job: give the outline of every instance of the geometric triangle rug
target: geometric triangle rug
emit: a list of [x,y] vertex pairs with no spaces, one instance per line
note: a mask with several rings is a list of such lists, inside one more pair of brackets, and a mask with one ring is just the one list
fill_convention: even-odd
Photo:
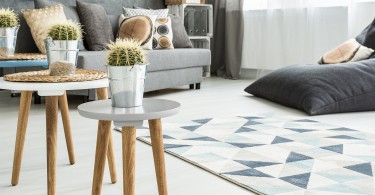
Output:
[[[340,194],[375,194],[374,184],[375,164],[375,136],[370,134],[347,128],[330,125],[306,119],[295,119],[286,117],[240,116],[229,118],[213,118],[194,120],[183,124],[163,123],[163,131],[165,148],[166,152],[186,161],[251,191],[260,194],[327,194],[331,195]],[[146,143],[151,143],[147,126],[137,129],[137,139]]]

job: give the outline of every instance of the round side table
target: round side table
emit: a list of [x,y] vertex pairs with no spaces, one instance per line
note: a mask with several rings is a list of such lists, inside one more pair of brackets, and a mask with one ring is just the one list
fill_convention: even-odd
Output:
[[[57,142],[58,111],[59,103],[61,111],[64,129],[68,150],[70,165],[75,163],[71,131],[67,98],[66,93],[67,90],[97,89],[97,94],[99,99],[108,99],[107,88],[109,84],[107,79],[103,79],[91,81],[79,82],[52,83],[9,82],[0,77],[0,89],[13,90],[21,91],[17,130],[13,165],[12,180],[11,182],[13,186],[18,185],[22,158],[22,154],[24,145],[32,94],[33,91],[37,91],[38,95],[46,97],[46,109],[47,159],[47,175],[48,195],[56,195],[56,164]],[[110,141],[108,147],[108,158],[112,183],[116,183],[116,175],[115,164],[113,154],[113,146]],[[112,129],[108,126],[108,130]]]
[[[111,121],[114,121],[114,125],[117,126],[122,127],[122,147],[123,169],[123,186],[125,195],[135,195],[135,184],[134,180],[135,174],[135,154],[136,132],[136,126],[141,126],[144,120],[148,120],[150,131],[155,169],[157,180],[159,195],[167,195],[167,186],[165,169],[164,152],[161,118],[162,118],[174,115],[180,110],[180,103],[174,101],[159,99],[146,99],[143,100],[143,105],[139,107],[129,108],[116,108],[112,107],[111,100],[105,100],[86,103],[79,106],[78,109],[79,113],[84,117],[98,120],[105,124],[104,126],[111,125]],[[105,162],[105,158],[109,139],[108,135],[109,131],[107,128],[99,128],[96,149],[94,176],[92,190],[92,195],[100,195]]]

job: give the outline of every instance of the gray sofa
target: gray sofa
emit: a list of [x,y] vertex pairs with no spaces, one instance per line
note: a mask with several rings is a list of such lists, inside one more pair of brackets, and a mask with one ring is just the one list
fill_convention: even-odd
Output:
[[[151,50],[147,52],[148,59],[150,63],[147,69],[147,74],[145,84],[145,92],[169,88],[186,85],[190,85],[191,88],[194,83],[198,89],[202,81],[203,67],[211,64],[211,50],[190,48],[183,49],[176,48],[178,49],[164,50]],[[127,6],[129,7],[136,6],[156,8],[164,8],[164,0],[142,0],[144,1],[139,0],[134,3],[134,0],[114,0],[110,1],[84,0],[83,1],[91,3],[97,3],[99,2],[104,6],[108,13],[115,14],[108,16],[111,22],[113,28],[113,32],[117,35],[118,25],[118,18],[121,13],[122,6]],[[80,51],[78,59],[78,68],[88,69],[105,70],[105,51]],[[16,52],[38,52],[34,42],[28,29],[19,31]],[[13,1],[5,1],[5,6],[17,10],[28,8],[34,8],[33,1],[15,0]],[[95,98],[95,94],[93,90],[85,90],[83,91],[68,92],[71,94],[83,95],[88,96],[91,101]],[[10,69],[4,70],[4,74],[10,73],[14,71],[27,71],[32,69],[19,68],[15,70]],[[55,0],[67,5],[75,6],[75,1]],[[25,21],[21,17],[21,25],[25,25]]]

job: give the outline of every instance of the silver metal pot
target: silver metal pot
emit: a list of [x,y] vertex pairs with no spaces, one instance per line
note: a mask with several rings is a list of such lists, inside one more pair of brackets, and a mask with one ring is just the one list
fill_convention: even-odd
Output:
[[[69,75],[74,74],[77,63],[79,49],[79,41],[77,40],[54,40],[53,41],[51,37],[48,37],[45,41],[46,51],[48,63],[50,71],[51,73],[51,68],[53,68],[53,64],[56,63],[65,63],[68,65],[74,65],[73,69],[69,69],[69,70],[73,70],[73,72],[69,72],[65,75]],[[65,76],[63,75],[58,75],[61,76]]]
[[112,105],[114,107],[122,108],[126,108],[142,106],[145,79],[146,75],[146,69],[147,65],[136,65],[132,66],[107,66],[108,70],[108,75],[110,86]]
[[17,35],[19,27],[15,27],[11,28],[7,27],[8,28],[0,28],[0,56],[12,56],[14,55],[17,37]]

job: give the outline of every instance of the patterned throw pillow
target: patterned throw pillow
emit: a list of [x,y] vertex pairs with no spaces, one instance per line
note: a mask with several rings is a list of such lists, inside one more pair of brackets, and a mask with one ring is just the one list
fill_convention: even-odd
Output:
[[148,50],[152,50],[153,37],[153,33],[155,24],[156,16],[138,16],[126,17],[120,16],[120,18],[125,18],[120,22],[120,27],[118,33],[118,38],[125,39],[123,38],[128,38],[135,39],[141,42],[141,44],[143,48]]
[[44,40],[47,36],[47,31],[50,25],[54,23],[59,22],[65,21],[67,20],[63,10],[63,6],[60,4],[57,5],[41,9],[30,9],[20,11],[22,12],[27,23],[30,28],[33,38],[36,44],[40,51],[44,54],[46,53],[46,49],[44,44]]
[[154,31],[153,40],[153,48],[156,49],[173,49],[174,47],[172,41],[173,43],[173,35],[171,19],[170,17],[165,17],[167,18],[160,18],[156,19]]
[[123,13],[125,17],[137,16],[138,15],[156,15],[158,19],[159,18],[164,18],[168,17],[169,10],[167,9],[160,9],[156,10],[146,9],[137,9],[125,8],[124,6],[123,11]]

